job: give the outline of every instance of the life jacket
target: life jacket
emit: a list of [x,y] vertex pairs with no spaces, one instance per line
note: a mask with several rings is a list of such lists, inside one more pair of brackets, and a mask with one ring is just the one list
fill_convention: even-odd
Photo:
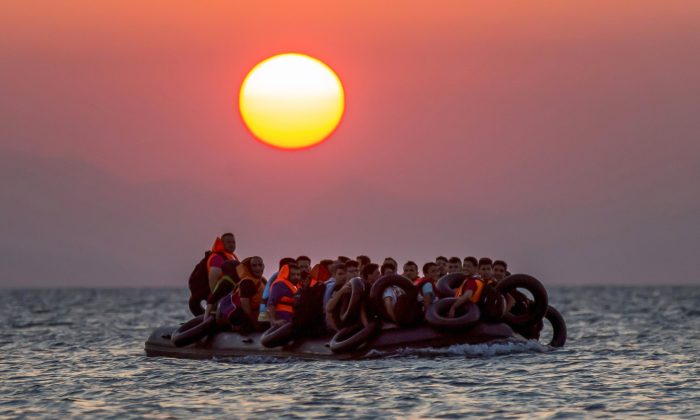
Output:
[[469,300],[477,305],[480,301],[482,292],[486,283],[482,279],[473,277],[468,279],[467,279],[456,289],[455,293],[455,297],[459,297],[466,291],[465,286],[469,280],[475,280],[477,287],[472,295]]
[[332,277],[328,269],[324,266],[320,264],[317,264],[311,269],[310,274],[312,281],[320,283],[324,283]]
[[290,270],[288,265],[284,265],[280,270],[276,280],[274,282],[271,287],[273,287],[278,283],[283,283],[291,292],[292,296],[285,296],[281,297],[279,301],[274,305],[275,312],[285,312],[289,313],[293,315],[294,311],[295,296],[298,291],[298,287],[290,282],[288,279]]
[[415,280],[414,279],[414,284],[418,289],[420,294],[421,291],[422,293],[422,287],[427,283],[433,284],[432,285],[434,290],[436,281],[434,279],[426,277],[422,277]]
[[206,263],[207,273],[210,273],[212,259],[217,255],[222,256],[226,260],[234,260],[239,261],[239,259],[235,253],[231,253],[227,251],[224,246],[223,242],[220,237],[217,237],[214,242],[211,249],[211,253],[208,258]]
[[[248,280],[252,281],[256,288],[256,292],[250,299],[250,305],[252,312],[253,319],[257,319],[259,315],[260,304],[262,300],[262,296],[265,286],[263,280],[265,279],[261,277],[254,277],[251,272],[249,266],[252,257],[248,257],[241,262],[236,268],[237,273],[241,281]],[[231,299],[234,304],[240,306],[240,281],[237,288],[232,293]]]

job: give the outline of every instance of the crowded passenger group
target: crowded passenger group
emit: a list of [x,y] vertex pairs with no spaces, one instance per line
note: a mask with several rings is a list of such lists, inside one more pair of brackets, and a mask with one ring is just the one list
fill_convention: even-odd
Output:
[[[411,281],[418,291],[418,304],[407,302],[405,289],[394,286],[386,288],[382,294],[386,317],[397,323],[404,308],[409,304],[425,311],[440,298],[457,297],[448,314],[451,318],[468,302],[479,304],[484,288],[495,284],[509,275],[506,261],[468,256],[464,258],[439,256],[433,261],[424,262],[420,267],[415,261],[407,261],[400,266],[395,259],[388,257],[377,264],[364,254],[352,259],[344,255],[315,262],[307,255],[281,258],[269,280],[264,277],[265,263],[260,256],[252,256],[240,259],[236,252],[236,240],[233,233],[225,233],[216,239],[211,249],[194,269],[189,279],[190,295],[189,308],[195,316],[216,317],[216,324],[222,329],[238,331],[244,334],[290,323],[297,325],[308,334],[322,334],[339,330],[337,319],[331,308],[337,308],[345,289],[350,288],[351,279],[359,278],[367,292],[380,277],[399,274]],[[463,273],[464,280],[454,290],[454,296],[440,296],[436,289],[437,280],[451,273]],[[365,324],[372,315],[362,307],[356,316]]]

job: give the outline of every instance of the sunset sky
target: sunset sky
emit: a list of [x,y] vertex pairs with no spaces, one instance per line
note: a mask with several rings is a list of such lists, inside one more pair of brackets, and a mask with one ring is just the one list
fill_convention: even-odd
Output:
[[[700,284],[700,1],[419,1],[307,2],[44,1],[3,1],[0,18],[0,286],[181,286],[216,235],[229,229],[237,234],[239,256],[262,255],[271,275],[280,257],[307,254],[314,260],[342,255],[416,260],[420,265],[436,256],[488,256],[508,260],[512,272],[527,272],[550,284]],[[255,141],[243,125],[237,107],[239,88],[248,71],[263,59],[284,52],[306,53],[327,63],[341,78],[347,99],[344,118],[335,133],[319,146],[299,152],[280,151]]]

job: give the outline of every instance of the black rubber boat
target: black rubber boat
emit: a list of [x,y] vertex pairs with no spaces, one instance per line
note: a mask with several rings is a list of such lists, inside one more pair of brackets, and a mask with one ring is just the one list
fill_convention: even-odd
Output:
[[265,356],[286,358],[291,357],[303,359],[331,359],[342,360],[363,358],[373,351],[390,352],[405,348],[445,347],[457,344],[469,344],[515,342],[521,342],[525,340],[504,323],[491,323],[479,322],[467,330],[458,332],[440,332],[426,325],[405,329],[394,328],[382,330],[378,336],[356,350],[345,353],[334,353],[329,346],[330,337],[299,338],[284,346],[269,348],[263,346],[260,342],[261,333],[255,333],[244,336],[234,332],[219,332],[188,346],[178,347],[172,344],[171,336],[178,326],[164,326],[156,329],[145,343],[146,356],[161,356],[192,359],[208,359],[220,357]]

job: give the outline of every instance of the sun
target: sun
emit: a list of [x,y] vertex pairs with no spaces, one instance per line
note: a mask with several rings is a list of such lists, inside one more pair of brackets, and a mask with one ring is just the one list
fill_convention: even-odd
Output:
[[337,127],[344,113],[345,101],[344,89],[339,78],[331,68],[318,59],[303,54],[287,53],[273,56],[259,63],[248,73],[241,86],[239,100],[239,108],[243,121],[253,135],[263,143],[276,147],[289,150],[307,148],[324,141]]

